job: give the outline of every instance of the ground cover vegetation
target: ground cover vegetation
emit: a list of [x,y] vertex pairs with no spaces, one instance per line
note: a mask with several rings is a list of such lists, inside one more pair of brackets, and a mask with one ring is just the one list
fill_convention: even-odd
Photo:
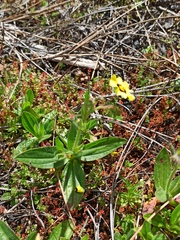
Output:
[[153,1],[108,1],[104,0],[90,1],[44,1],[28,0],[26,1],[2,1],[0,8],[0,91],[1,98],[0,107],[0,239],[26,239],[33,240],[46,239],[50,240],[65,239],[97,240],[102,239],[128,240],[139,239],[147,240],[156,239],[178,239],[180,234],[180,95],[180,44],[179,39],[180,1]]

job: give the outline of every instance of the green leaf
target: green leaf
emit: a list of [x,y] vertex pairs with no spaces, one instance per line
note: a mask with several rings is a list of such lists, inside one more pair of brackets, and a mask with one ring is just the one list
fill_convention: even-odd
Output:
[[19,240],[19,239],[15,234],[8,226],[8,225],[4,223],[4,222],[0,220],[0,239],[5,240]]
[[55,227],[52,231],[48,238],[48,240],[56,240],[65,239],[69,240],[72,236],[74,228],[73,224],[70,220],[66,220],[62,222]]
[[30,233],[26,239],[27,240],[36,240],[37,232],[35,231],[31,233]]
[[45,140],[49,139],[51,136],[51,134],[46,134],[42,136],[43,137],[38,138],[38,143],[40,143],[44,141]]
[[65,152],[64,144],[62,143],[58,137],[55,138],[55,143],[58,151],[63,152]]
[[140,236],[144,238],[142,239],[147,239],[148,240],[147,236],[149,232],[150,234],[151,230],[151,224],[149,222],[145,221],[143,224],[142,231],[141,229]]
[[121,240],[122,239],[122,235],[118,232],[115,232],[114,236],[114,240]]
[[[166,201],[168,198],[168,189],[167,189],[171,174],[171,164],[169,155],[167,150],[165,149],[167,148],[163,148],[160,152],[156,159],[156,161],[154,167],[154,178],[155,182],[156,192],[155,194],[159,201],[160,200],[162,202]],[[163,196],[161,195],[163,192]]]
[[66,202],[70,208],[75,208],[79,203],[83,196],[83,193],[80,193],[76,191],[76,188],[80,186],[83,190],[85,187],[85,175],[81,164],[78,160],[74,159],[71,159],[66,165],[64,169],[62,175],[63,173],[62,185],[65,197],[65,200]]
[[[166,226],[166,219],[161,216],[162,215],[156,214],[152,219],[148,221],[148,222],[154,226],[161,228],[163,227],[164,229]],[[145,220],[149,220],[147,219],[149,218],[151,214],[146,214],[143,216]]]
[[45,132],[47,133],[51,133],[53,129],[54,124],[54,120],[49,120],[44,123],[43,121]]
[[85,123],[88,118],[93,111],[94,111],[94,107],[92,101],[90,99],[90,93],[89,89],[88,89],[85,94],[84,103],[80,111],[83,123]]
[[38,124],[38,122],[36,118],[30,113],[26,111],[23,111],[21,118],[23,127],[30,133],[34,136],[38,135],[37,134],[35,130],[34,131],[34,126]]
[[11,200],[12,196],[12,194],[10,192],[6,192],[2,194],[0,198],[1,201],[7,201]]
[[34,146],[38,141],[39,140],[35,137],[34,137],[24,140],[20,143],[18,145],[14,151],[13,150],[14,155],[18,155],[23,152]]
[[88,240],[88,235],[83,235],[85,236],[81,237],[81,240]]
[[33,103],[34,97],[33,91],[30,89],[29,88],[26,92],[25,99],[25,101],[28,101],[31,105]]
[[[29,101],[25,101],[22,105],[22,106],[21,110],[25,110],[27,108],[31,106],[29,105],[31,105]],[[20,111],[20,113],[21,113],[21,112]]]
[[38,132],[39,136],[41,136],[42,137],[45,133],[44,126],[42,122],[41,121],[38,125]]
[[171,198],[177,195],[180,191],[180,175],[178,176],[173,180],[171,181],[169,189],[169,194]]
[[73,150],[74,143],[77,135],[77,131],[78,132],[76,127],[74,123],[72,121],[69,132],[68,133],[67,146],[68,150]]
[[25,100],[23,102],[22,106],[22,110],[24,110],[32,105],[34,99],[34,95],[32,90],[30,89],[29,88],[26,92],[25,96]]
[[160,233],[161,234],[158,234],[154,236],[153,236],[152,240],[167,240],[167,238],[164,234]]
[[94,142],[89,143],[85,145],[83,150],[79,153],[78,153],[77,157],[82,161],[93,161],[106,156],[112,152],[113,151],[122,146],[126,141],[127,140],[116,137],[106,137],[108,138],[103,138],[98,140]]
[[99,120],[94,119],[90,119],[86,124],[86,129],[88,130],[92,130],[96,125],[97,127],[98,121]]
[[173,211],[171,215],[170,224],[170,225],[172,229],[176,230],[176,233],[179,234],[180,234],[180,204],[178,205],[177,205],[175,209]]
[[42,121],[44,125],[45,132],[47,133],[51,133],[53,129],[54,123],[54,121],[56,117],[56,111],[54,110],[52,111],[43,117]]
[[23,108],[23,112],[26,111],[24,112],[28,112],[33,115],[33,117],[37,119],[38,123],[40,121],[40,117],[39,116],[31,107],[27,106],[26,108]]
[[168,198],[166,190],[162,189],[164,188],[159,187],[157,190],[156,188],[155,195],[158,199],[160,202],[165,202]]
[[44,169],[53,168],[54,168],[56,162],[60,161],[55,153],[57,149],[55,148],[57,147],[44,147],[40,148],[36,148],[28,150],[16,156],[15,157],[16,160],[35,167]]

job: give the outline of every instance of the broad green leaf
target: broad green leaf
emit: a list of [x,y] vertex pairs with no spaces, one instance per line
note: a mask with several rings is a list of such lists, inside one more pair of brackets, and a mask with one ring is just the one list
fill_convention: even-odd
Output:
[[126,141],[127,140],[117,137],[107,137],[100,139],[94,142],[89,143],[85,145],[84,149],[89,149],[97,147],[105,146],[109,146],[109,145],[118,143],[121,147]]
[[34,126],[38,124],[38,122],[36,118],[30,113],[26,111],[23,111],[21,118],[23,127],[30,133],[34,136],[36,136],[36,131],[34,130]]
[[179,193],[180,193],[180,175],[178,176],[173,180],[171,181],[169,189],[169,195],[171,198],[175,196]]
[[36,148],[28,150],[16,156],[15,157],[16,160],[35,167],[44,169],[53,168],[54,168],[56,162],[60,161],[55,153],[57,149],[55,148],[57,147],[44,147],[40,148]]
[[[167,187],[170,180],[171,172],[171,164],[169,155],[167,150],[165,149],[167,148],[163,148],[160,152],[156,159],[156,161],[154,167],[154,178],[155,182],[156,192],[155,194],[158,199],[163,202],[167,200],[168,198],[168,191]],[[162,198],[160,194],[158,194],[165,191],[166,196]],[[164,201],[161,200],[164,199]]]
[[175,209],[173,211],[171,215],[170,224],[171,228],[177,231],[177,234],[180,234],[180,204],[178,205],[177,205]]
[[63,171],[63,174],[62,185],[65,197],[66,202],[69,206],[71,208],[75,208],[79,203],[83,196],[83,193],[79,193],[76,189],[80,186],[83,190],[85,187],[85,175],[81,164],[78,160],[74,159],[71,159],[66,165]]
[[23,112],[26,111],[24,112],[28,112],[33,115],[33,117],[37,119],[38,123],[40,121],[40,117],[31,107],[27,106],[26,108],[23,108]]
[[70,220],[66,220],[62,222],[55,227],[52,231],[48,238],[48,240],[67,239],[69,240],[72,236],[74,228],[73,224]]
[[83,150],[79,153],[78,153],[77,157],[82,161],[93,161],[106,156],[112,152],[113,151],[122,146],[126,141],[127,140],[116,137],[106,137],[108,138],[103,138],[98,140],[94,142],[89,143],[85,145]]
[[19,240],[19,239],[15,234],[8,226],[7,224],[0,220],[0,239],[3,240]]

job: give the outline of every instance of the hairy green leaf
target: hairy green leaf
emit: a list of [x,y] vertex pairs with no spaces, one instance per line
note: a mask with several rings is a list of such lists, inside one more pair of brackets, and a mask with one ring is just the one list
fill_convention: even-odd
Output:
[[[171,165],[170,158],[168,152],[166,148],[163,148],[160,152],[156,159],[156,161],[154,167],[154,178],[155,182],[156,192],[155,194],[158,199],[162,202],[166,201],[168,198],[168,189],[167,189],[171,174]],[[163,197],[162,195],[163,192]]]
[[122,146],[126,141],[127,140],[116,137],[106,137],[108,138],[103,138],[93,142],[86,144],[83,149],[80,153],[78,153],[77,157],[80,158],[81,161],[93,161],[106,156],[112,152],[113,151]]
[[56,147],[43,147],[41,148],[36,148],[28,150],[16,156],[15,157],[16,160],[35,167],[44,169],[53,168],[54,168],[56,162],[61,161],[59,160],[57,155],[55,155],[56,149],[57,151]]

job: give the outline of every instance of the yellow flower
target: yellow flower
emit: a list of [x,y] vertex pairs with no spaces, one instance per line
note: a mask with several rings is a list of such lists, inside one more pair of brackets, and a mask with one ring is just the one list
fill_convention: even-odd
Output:
[[135,98],[135,96],[133,94],[133,90],[130,90],[129,88],[129,84],[125,81],[123,81],[121,77],[116,77],[116,76],[114,73],[111,77],[110,82],[109,80],[109,85],[114,88],[116,89],[114,90],[117,96],[121,96],[122,98],[127,99],[127,97],[129,101],[133,101]]
[[76,192],[80,193],[84,193],[84,190],[79,184],[76,188]]
[[114,156],[119,154],[118,153],[117,151],[113,151],[112,153],[111,151],[111,156],[114,157]]
[[117,86],[122,84],[123,81],[121,77],[116,77],[116,76],[114,73],[111,77],[109,84],[111,87],[117,87]]

